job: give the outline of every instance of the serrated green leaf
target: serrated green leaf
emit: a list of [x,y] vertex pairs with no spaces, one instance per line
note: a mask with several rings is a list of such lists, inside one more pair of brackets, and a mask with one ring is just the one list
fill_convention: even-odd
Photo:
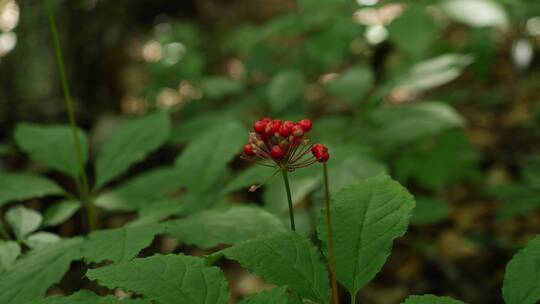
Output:
[[93,292],[86,290],[81,290],[69,296],[64,297],[60,296],[51,296],[39,301],[32,303],[37,304],[148,304],[147,301],[135,299],[136,300],[128,299],[120,299],[113,296],[99,296]]
[[125,262],[130,260],[136,256],[140,251],[150,245],[156,234],[159,234],[164,228],[158,224],[149,224],[147,225],[123,227],[113,229],[96,231],[90,234],[83,244],[82,249],[82,254],[87,262],[101,262],[107,260],[115,262]]
[[430,295],[412,295],[407,298],[403,303],[404,304],[464,304],[463,302],[449,297]]
[[164,196],[173,192],[179,189],[182,183],[182,179],[186,178],[186,174],[173,167],[163,167],[151,170],[133,178],[113,189],[100,194],[95,200],[95,204],[100,207],[109,210],[122,210],[127,211],[132,210],[136,210],[163,198]]
[[263,304],[261,303],[270,304],[288,304],[289,302],[286,287],[277,287],[271,290],[263,291],[258,293],[250,296],[240,301],[238,304]]
[[169,137],[171,128],[169,116],[164,112],[157,112],[127,123],[115,132],[111,136],[100,150],[96,165],[96,188],[100,188],[108,182],[124,172],[132,165],[142,160],[149,154],[161,146]]
[[129,223],[128,226],[135,226],[148,224],[153,223],[157,223],[169,217],[176,215],[183,215],[186,209],[186,205],[184,201],[184,197],[180,198],[172,199],[164,199],[145,206],[138,210],[138,219]]
[[198,193],[203,193],[213,186],[215,182],[219,180],[230,160],[238,153],[245,142],[248,132],[241,124],[235,121],[229,121],[216,128],[212,129],[191,143],[177,159],[175,163],[176,167],[183,176],[181,183],[190,190],[194,191]]
[[[73,140],[73,134],[70,126],[64,125],[41,125],[23,122],[17,125],[14,135],[15,140],[17,144],[22,150],[28,154],[31,159],[49,166],[52,168],[67,174],[73,177],[79,177],[80,166]],[[78,136],[81,146],[83,162],[86,163],[88,156],[88,147],[86,135],[83,131],[79,129]]]
[[18,243],[13,241],[0,241],[0,275],[4,271],[8,269],[14,263],[21,253],[21,249]]
[[167,233],[182,242],[196,245],[202,248],[211,248],[221,244],[234,244],[261,236],[277,232],[284,232],[286,229],[281,221],[273,215],[258,207],[239,206],[224,210],[214,210],[204,211],[183,219],[178,220],[168,223],[167,229]]
[[47,232],[37,232],[27,237],[24,241],[25,244],[29,247],[33,249],[40,248],[38,247],[48,246],[55,243],[59,242],[61,239],[59,236],[53,233]]
[[42,218],[41,214],[36,211],[32,209],[27,208],[23,206],[17,206],[12,208],[7,211],[5,216],[6,220],[9,224],[18,240],[23,240],[26,236],[34,231],[39,228],[42,222]]
[[540,274],[539,270],[540,260],[540,235],[528,243],[525,247],[517,253],[507,265],[502,290],[504,299],[507,304],[532,304],[537,303],[540,299]]
[[304,91],[305,81],[303,74],[296,70],[286,70],[275,75],[268,86],[267,93],[270,104],[273,111],[278,112],[285,110],[292,102],[301,100]]
[[296,291],[303,297],[321,303],[329,303],[330,293],[328,276],[328,272],[320,254],[317,248],[308,240],[293,232],[284,232],[243,242],[222,251],[227,258],[238,261],[244,267],[263,278],[264,280],[281,286],[286,285],[290,288]]
[[59,225],[63,223],[70,218],[79,210],[81,206],[78,202],[70,200],[66,200],[55,203],[51,206],[45,211],[43,225],[47,227],[50,226],[54,226]]
[[19,201],[50,195],[56,195],[64,193],[63,189],[58,186],[57,184],[50,180],[39,176],[27,174],[8,174],[0,173],[0,197],[0,206],[1,206],[12,201]]
[[[339,192],[331,199],[331,218],[333,229],[337,274],[337,278],[348,290],[352,297],[356,295],[359,289],[368,283],[380,271],[391,251],[394,239],[400,237],[406,232],[415,203],[413,198],[406,189],[386,175],[380,175],[362,181]],[[325,247],[327,246],[327,231],[324,211],[319,220],[318,234]]]
[[422,102],[422,103],[383,107],[374,111],[371,117],[377,128],[373,133],[374,139],[386,146],[392,147],[414,141],[424,137],[441,133],[443,131],[464,126],[464,120],[455,110],[446,104],[438,102]]
[[97,280],[99,284],[103,285],[109,288],[120,288],[142,294],[148,299],[161,303],[182,303],[205,304],[227,304],[229,300],[228,284],[223,274],[218,268],[206,266],[204,259],[181,255],[156,255],[142,259],[136,259],[132,261],[112,266],[89,270],[86,275],[92,280]]
[[43,298],[48,288],[55,283],[59,282],[63,275],[69,268],[71,262],[81,258],[80,251],[81,238],[75,238],[59,241],[55,246],[45,247],[38,250],[34,250],[18,261],[5,272],[0,275],[0,303],[5,304],[24,304],[33,303]]
[[366,67],[352,67],[347,70],[339,77],[330,83],[328,87],[330,92],[352,103],[356,103],[360,102],[362,98],[366,96],[373,84],[374,78],[372,71]]

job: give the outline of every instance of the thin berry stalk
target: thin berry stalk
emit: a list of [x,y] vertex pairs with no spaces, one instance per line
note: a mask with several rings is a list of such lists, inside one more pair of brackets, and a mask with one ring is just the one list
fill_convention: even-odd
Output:
[[291,194],[289,182],[288,177],[287,169],[286,167],[282,167],[282,169],[281,169],[286,191],[288,201],[289,211],[291,229],[292,231],[296,231],[294,216],[294,212]]
[[336,273],[336,262],[334,248],[333,233],[331,221],[330,199],[329,196],[329,186],[327,165],[326,162],[323,162],[324,188],[324,200],[326,212],[326,218],[328,241],[328,262],[330,270],[331,275],[332,295],[332,304],[339,304],[339,298],[337,282]]

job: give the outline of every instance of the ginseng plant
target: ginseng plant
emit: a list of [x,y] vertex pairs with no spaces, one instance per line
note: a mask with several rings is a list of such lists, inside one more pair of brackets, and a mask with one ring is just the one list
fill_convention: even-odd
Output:
[[[253,132],[249,136],[249,142],[244,148],[243,158],[263,166],[275,168],[269,179],[281,171],[288,202],[291,231],[296,231],[294,216],[294,209],[289,181],[288,173],[314,164],[318,162],[322,163],[324,179],[324,195],[328,242],[328,263],[331,275],[332,293],[332,303],[339,303],[337,286],[334,247],[332,236],[332,227],[331,223],[328,174],[326,163],[330,157],[327,147],[320,143],[312,144],[307,134],[311,130],[313,125],[311,119],[303,119],[297,123],[266,117],[253,123]],[[254,192],[265,183],[253,185],[249,191]]]

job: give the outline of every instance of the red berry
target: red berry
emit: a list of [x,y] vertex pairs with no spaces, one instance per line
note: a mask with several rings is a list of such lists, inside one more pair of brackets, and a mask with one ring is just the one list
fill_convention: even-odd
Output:
[[311,120],[307,119],[303,119],[298,123],[302,128],[306,133],[312,129],[312,124]]
[[292,134],[296,137],[302,137],[304,133],[304,132],[303,128],[300,125],[296,124],[298,125],[294,125],[292,129]]
[[244,147],[244,153],[249,156],[254,156],[255,154],[255,152],[252,145],[249,144]]
[[281,147],[277,146],[273,146],[271,150],[271,156],[275,159],[282,159],[284,155],[284,151]]
[[323,154],[328,152],[327,151],[328,149],[323,145],[319,143],[312,145],[311,151],[315,157],[319,157]]
[[287,137],[291,134],[292,128],[292,127],[285,122],[285,123],[281,125],[279,132],[282,137]]
[[266,127],[266,132],[269,137],[274,136],[275,134],[280,132],[281,125],[282,125],[280,120],[274,120],[270,122],[269,122],[267,126]]
[[266,127],[268,123],[267,121],[261,120],[260,121],[256,121],[253,126],[254,131],[259,134],[261,134],[265,132]]
[[323,154],[319,157],[317,157],[317,161],[320,162],[324,162],[328,161],[328,160],[330,156],[328,155],[330,154],[326,152],[326,153]]

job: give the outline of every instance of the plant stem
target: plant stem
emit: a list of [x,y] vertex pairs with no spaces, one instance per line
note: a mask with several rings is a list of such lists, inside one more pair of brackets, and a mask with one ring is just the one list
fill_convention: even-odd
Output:
[[288,201],[291,229],[292,231],[296,231],[295,223],[294,218],[294,212],[291,194],[287,171],[286,167],[282,167],[282,169],[281,169],[284,182]]
[[356,304],[356,294],[352,295],[351,296],[351,304]]
[[328,171],[326,162],[323,163],[324,181],[324,198],[326,213],[326,218],[328,241],[328,262],[331,274],[332,295],[333,303],[335,304],[339,304],[339,293],[337,284],[336,273],[336,264],[334,248],[333,234],[331,222],[330,197],[329,192]]
[[81,198],[82,201],[87,210],[89,231],[95,230],[96,224],[96,210],[89,197],[89,187],[85,167],[81,142],[80,141],[75,117],[73,103],[70,92],[64,64],[62,52],[56,24],[56,19],[54,13],[54,9],[51,0],[44,0],[46,5],[50,28],[53,39],[53,43],[62,86],[65,99],[65,104],[72,133],[72,139],[74,143],[75,150],[80,169],[79,177],[78,177],[77,182]]

